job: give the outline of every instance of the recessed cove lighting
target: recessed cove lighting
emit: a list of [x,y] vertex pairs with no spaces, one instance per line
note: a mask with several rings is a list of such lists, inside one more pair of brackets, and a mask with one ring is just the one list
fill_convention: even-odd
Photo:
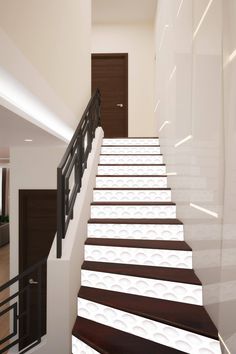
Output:
[[31,139],[26,138],[28,139],[24,139],[24,142],[33,142],[33,140]]

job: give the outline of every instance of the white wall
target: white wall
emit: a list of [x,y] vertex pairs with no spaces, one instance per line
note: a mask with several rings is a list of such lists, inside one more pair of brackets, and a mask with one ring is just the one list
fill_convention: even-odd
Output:
[[5,92],[10,86],[17,91],[21,96],[26,94],[28,100],[20,100],[17,105],[23,110],[28,110],[32,100],[38,100],[46,111],[40,113],[44,118],[46,127],[49,119],[49,113],[54,114],[62,123],[66,123],[68,127],[74,129],[77,125],[91,94],[91,63],[90,58],[91,50],[90,45],[91,23],[91,0],[77,0],[63,1],[65,0],[39,1],[23,0],[19,2],[12,0],[0,0],[0,46],[1,50],[0,65],[0,94],[12,104],[16,104],[16,100],[9,92]]
[[93,25],[92,30],[92,53],[128,53],[129,59],[129,73],[128,78],[129,84],[129,88],[128,92],[129,98],[128,102],[129,106],[129,121],[129,137],[155,136],[154,125],[154,104],[153,100],[154,90],[154,35],[153,26],[151,25]]
[[235,353],[236,343],[235,307],[236,293],[236,274],[235,214],[235,124],[235,89],[234,78],[236,61],[223,65],[223,54],[226,61],[236,48],[236,33],[235,29],[236,9],[234,0],[159,0],[158,4],[156,26],[156,80],[155,101],[158,105],[156,116],[156,129],[161,140],[162,150],[169,171],[175,175],[168,178],[173,191],[173,198],[177,203],[178,217],[185,223],[185,239],[193,247],[194,267],[204,286],[204,304],[218,328],[220,334],[231,352]]

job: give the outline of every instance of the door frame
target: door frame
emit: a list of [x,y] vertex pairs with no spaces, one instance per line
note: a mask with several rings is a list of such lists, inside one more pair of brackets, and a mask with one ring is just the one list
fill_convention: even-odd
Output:
[[[109,58],[123,58],[125,63],[125,85],[124,89],[125,93],[125,103],[124,101],[125,109],[125,137],[128,137],[128,114],[129,110],[128,105],[129,87],[128,68],[129,64],[128,66],[129,59],[128,61],[128,53],[92,53],[91,58],[91,75],[92,73],[92,60],[93,58],[97,59],[104,58],[104,59]],[[91,77],[92,79],[92,74]],[[102,101],[102,96],[101,99]]]

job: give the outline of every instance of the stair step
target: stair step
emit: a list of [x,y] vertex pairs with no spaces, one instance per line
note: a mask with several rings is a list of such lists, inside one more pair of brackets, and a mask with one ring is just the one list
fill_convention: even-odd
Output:
[[99,165],[98,166],[98,175],[162,175],[166,174],[166,166],[162,164],[148,165],[141,165],[135,164],[137,165],[123,164],[125,165],[118,164],[115,165],[113,164],[104,165],[106,164],[101,164]]
[[82,268],[82,286],[86,286],[138,295],[195,304],[198,305],[202,305],[202,287],[200,282],[193,270],[187,269],[160,267],[122,264],[98,262],[84,261]]
[[159,145],[159,138],[119,138],[113,139],[105,138],[102,143],[104,147],[104,145],[114,146],[115,145],[122,145],[129,146],[136,145],[134,146],[141,145]]
[[178,268],[185,268],[192,269],[192,253],[190,247],[184,242],[165,241],[133,240],[102,239],[93,238],[88,238],[85,243],[85,260],[87,261],[120,263],[145,265],[152,266]]
[[106,145],[101,147],[101,154],[115,154],[119,155],[124,154],[124,155],[131,154],[148,154],[146,155],[155,154],[160,154],[160,147],[159,145],[147,146],[143,146],[139,145],[135,146],[126,145],[128,146],[123,145],[119,146],[110,146]]
[[[78,315],[97,322],[144,338],[175,349],[182,350],[192,354],[193,353],[210,352],[215,354],[219,352],[219,343],[217,339],[217,332],[208,315],[200,310],[205,310],[200,306],[195,306],[197,309],[190,308],[191,305],[179,304],[182,305],[179,309],[177,303],[166,301],[170,305],[158,302],[154,299],[143,298],[136,296],[119,293],[114,294],[113,299],[113,292],[99,290],[96,294],[96,289],[82,288],[78,300]],[[192,315],[201,316],[194,323],[197,328],[193,331],[193,322]],[[162,306],[168,309],[166,314],[158,308]],[[181,317],[181,310],[186,312]],[[174,311],[174,315],[168,311]],[[188,315],[191,318],[187,319]],[[206,322],[204,326],[203,321]],[[213,337],[209,337],[208,334]]]
[[171,202],[92,202],[91,205],[91,218],[119,218],[123,219],[130,218],[146,218],[150,219],[163,218],[176,218],[176,205]]
[[[79,354],[83,353],[84,343],[87,343],[87,349],[83,354],[94,354],[98,353],[105,354],[184,354],[184,352],[176,350],[130,334],[120,330],[115,329],[78,316],[73,331],[73,354]],[[91,347],[95,351],[88,351]]]
[[167,176],[165,175],[152,175],[144,176],[146,175],[141,176],[129,175],[131,176],[121,175],[118,176],[114,175],[97,175],[96,180],[96,188],[106,187],[107,188],[111,187],[112,188],[130,188],[128,187],[135,188],[150,188],[148,187],[155,188],[166,188],[167,186]]
[[150,202],[167,201],[165,202],[171,201],[171,188],[148,188],[141,189],[133,188],[95,188],[93,192],[93,201],[113,201],[120,202],[124,201],[143,202]]
[[107,154],[101,154],[100,157],[100,164],[143,164],[147,165],[154,164],[163,164],[163,155],[159,154],[146,155],[140,154],[128,154],[124,155],[120,154],[121,155]]
[[169,250],[186,251],[192,251],[192,248],[184,241],[174,241],[152,240],[142,240],[122,239],[118,239],[110,238],[112,239],[104,238],[88,238],[85,243],[85,245],[109,246],[116,247],[128,247],[132,248],[155,249]]
[[88,237],[105,238],[132,239],[164,240],[175,241],[173,240],[183,241],[184,238],[183,225],[181,221],[177,219],[119,219],[90,219],[88,222]]
[[171,301],[149,298],[151,297],[142,297],[135,295],[105,290],[86,287],[81,287],[78,297],[95,302],[140,316],[156,321],[160,322],[207,337],[218,340],[218,333],[214,324],[203,306],[200,306]]

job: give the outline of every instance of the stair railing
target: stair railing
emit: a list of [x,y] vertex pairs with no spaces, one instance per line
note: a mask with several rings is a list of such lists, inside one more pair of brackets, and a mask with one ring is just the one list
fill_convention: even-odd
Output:
[[[45,258],[40,261],[6,283],[0,287],[0,295],[1,299],[5,297],[3,291],[8,291],[6,290],[15,285],[17,290],[13,293],[6,297],[6,299],[2,300],[0,304],[0,321],[5,316],[12,314],[13,328],[11,333],[4,338],[0,338],[0,353],[5,353],[11,348],[18,344],[24,348],[18,352],[21,354],[25,353],[40,343],[42,335],[42,285],[43,287],[42,276],[43,268],[46,267],[46,263],[47,259]],[[31,316],[32,315],[30,305],[36,298],[36,303],[33,310],[37,312],[37,323],[32,323]],[[31,327],[36,325],[36,333],[34,333],[33,343],[31,343],[26,347],[23,342],[29,340],[31,333]],[[20,329],[20,323],[23,319],[24,325],[21,335],[18,333]],[[36,297],[34,296],[35,292],[32,288],[36,289]],[[33,281],[33,275],[37,281],[38,282]]]
[[[19,354],[23,354],[39,344],[41,341],[43,329],[42,309],[43,291],[44,282],[43,277],[44,266],[46,269],[47,258],[44,258],[15,277],[1,286],[0,287],[0,320],[7,314],[13,313],[13,328],[12,333],[8,334],[5,338],[0,338],[0,354],[4,353],[16,345],[20,346]],[[97,89],[88,104],[77,128],[57,169],[57,258],[61,258],[62,254],[62,239],[65,238],[70,221],[73,217],[73,210],[77,195],[80,191],[82,184],[82,178],[87,165],[88,156],[92,148],[92,143],[95,136],[96,128],[101,125],[100,117],[101,97],[99,90]],[[32,287],[37,291],[37,300],[33,310],[37,312],[36,334],[33,334],[33,344],[29,339],[32,334],[30,301],[32,300]],[[3,292],[12,289],[12,287],[16,287],[16,291],[3,300],[4,296]],[[32,280],[34,275],[37,281]],[[22,319],[24,323],[22,332]],[[27,339],[30,344],[26,345]]]
[[62,254],[62,241],[65,237],[70,221],[73,217],[74,206],[77,195],[80,191],[82,184],[82,179],[84,172],[87,167],[87,160],[92,147],[92,142],[95,136],[96,128],[101,125],[100,115],[101,97],[98,88],[90,100],[87,106],[80,122],[59,165],[57,169],[57,258],[61,258]]

